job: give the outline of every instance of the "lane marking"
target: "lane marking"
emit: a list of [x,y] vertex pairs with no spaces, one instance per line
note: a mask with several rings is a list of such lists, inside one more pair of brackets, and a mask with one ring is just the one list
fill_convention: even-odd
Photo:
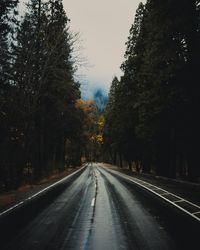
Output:
[[[164,196],[165,195],[169,195],[171,193],[167,192],[161,192],[163,193],[158,193],[159,195]],[[155,192],[157,193],[156,191]]]
[[95,203],[95,198],[93,198],[91,204],[92,207],[94,207]]
[[0,217],[1,216],[8,213],[13,210],[20,206],[26,202],[33,199],[46,191],[52,188],[60,183],[64,182],[65,181],[69,178],[71,177],[82,170],[83,168],[87,167],[87,164],[84,164],[84,166],[78,170],[69,175],[58,181],[43,189],[31,196],[18,203],[11,207],[0,213]]
[[200,214],[200,211],[196,212],[192,213],[195,215],[197,214]]
[[177,201],[173,201],[176,203],[180,203],[186,201],[183,199],[181,199]]
[[[188,212],[190,211],[182,207],[175,203],[178,201],[171,201],[164,196],[156,192],[152,189],[147,187],[147,186],[142,185],[136,178],[127,176],[125,174],[119,173],[113,170],[108,169],[102,166],[101,168],[105,171],[108,172],[110,172],[110,174],[118,175],[118,176],[130,181],[139,186],[153,193],[179,209],[189,215],[195,219],[200,222],[200,218],[198,218],[194,213]],[[182,202],[186,202],[192,206],[200,210],[200,206],[197,205],[187,200],[186,200],[179,196],[172,193],[168,192],[165,190],[161,188],[158,189],[163,190],[163,192],[167,192],[167,193],[172,195]],[[144,181],[142,182],[148,185],[148,183]],[[154,185],[151,185],[155,188],[158,188]],[[198,213],[200,212],[199,210]]]

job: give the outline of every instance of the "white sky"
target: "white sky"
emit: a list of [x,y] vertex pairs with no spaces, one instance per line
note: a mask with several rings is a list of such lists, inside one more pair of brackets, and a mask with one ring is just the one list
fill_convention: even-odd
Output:
[[80,33],[82,42],[81,43],[84,49],[82,51],[82,55],[86,58],[90,65],[90,67],[84,68],[78,71],[80,81],[84,83],[83,87],[83,96],[87,95],[89,97],[92,92],[95,88],[101,87],[107,92],[110,86],[110,84],[114,75],[121,76],[120,66],[124,59],[125,45],[132,22],[133,24],[135,12],[140,0],[63,0],[64,5],[67,15],[71,20],[71,30]]
[[[82,57],[85,58],[89,66],[80,68],[77,73],[78,80],[82,83],[82,91],[83,97],[92,97],[92,94],[95,89],[100,88],[107,92],[108,92],[112,80],[115,75],[119,77],[121,74],[120,66],[124,59],[124,55],[126,47],[125,44],[129,34],[129,30],[134,20],[134,16],[139,2],[143,2],[146,0],[63,0],[64,7],[68,17],[71,21],[70,28],[71,26],[71,31],[80,33],[82,49],[80,51]],[[24,9],[22,5],[23,2],[27,2],[27,0],[20,0],[20,9]]]

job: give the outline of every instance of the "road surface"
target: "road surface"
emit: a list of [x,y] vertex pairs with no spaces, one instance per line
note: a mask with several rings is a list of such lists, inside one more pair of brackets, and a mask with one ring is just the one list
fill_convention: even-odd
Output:
[[193,249],[198,249],[195,243],[185,237],[181,237],[178,225],[172,225],[174,221],[170,221],[170,214],[163,216],[162,210],[151,202],[132,187],[101,167],[100,164],[90,163],[80,176],[79,176],[58,195],[35,216],[21,228],[14,233],[7,237],[6,241],[1,238],[1,249],[24,250],[41,250],[45,249],[52,250],[56,249],[63,250],[91,249],[92,250],[121,250],[126,249],[140,250],[152,249],[150,250]]

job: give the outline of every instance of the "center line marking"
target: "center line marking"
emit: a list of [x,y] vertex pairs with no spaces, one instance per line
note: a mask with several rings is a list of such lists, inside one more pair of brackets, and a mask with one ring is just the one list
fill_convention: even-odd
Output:
[[94,206],[95,202],[95,198],[93,198],[91,204],[92,208]]

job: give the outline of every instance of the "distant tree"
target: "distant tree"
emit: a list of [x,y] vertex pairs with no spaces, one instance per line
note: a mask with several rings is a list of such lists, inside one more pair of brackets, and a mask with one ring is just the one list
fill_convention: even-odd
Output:
[[117,100],[116,99],[116,93],[119,83],[119,81],[117,77],[114,77],[113,81],[112,81],[108,98],[108,101],[107,106],[105,112],[105,124],[103,136],[104,138],[104,147],[105,151],[109,150],[108,151],[113,163],[116,164],[116,158],[117,150],[115,146],[116,139],[115,136],[116,134],[114,118],[116,113],[115,110],[116,106],[115,105]]
[[94,98],[95,103],[97,110],[100,114],[104,113],[108,98],[107,99],[107,95],[105,95],[101,89],[99,89],[95,91],[94,95],[93,99]]
[[[104,133],[105,139],[105,145],[113,151],[115,156],[111,156],[114,158],[119,154],[119,160],[121,167],[123,160],[128,162],[131,169],[132,162],[139,160],[139,150],[138,140],[136,137],[136,131],[138,107],[137,101],[138,97],[136,93],[138,87],[137,85],[136,76],[139,65],[139,61],[141,61],[141,56],[138,52],[142,50],[139,47],[139,40],[141,40],[142,27],[143,23],[143,19],[145,8],[141,2],[136,12],[135,20],[130,30],[130,34],[128,38],[128,42],[126,44],[127,48],[125,54],[125,61],[120,68],[124,71],[124,75],[119,82],[115,77],[113,80],[110,91],[108,104],[107,106],[105,118],[105,129]],[[114,163],[116,160],[114,159]]]
[[103,115],[99,113],[96,106],[95,101],[89,100],[83,100],[79,99],[77,103],[77,107],[81,110],[83,115],[82,119],[82,123],[83,127],[81,136],[82,138],[82,156],[84,160],[92,161],[96,161],[100,159],[101,155],[101,149],[103,141],[102,133],[103,133],[104,120]]

